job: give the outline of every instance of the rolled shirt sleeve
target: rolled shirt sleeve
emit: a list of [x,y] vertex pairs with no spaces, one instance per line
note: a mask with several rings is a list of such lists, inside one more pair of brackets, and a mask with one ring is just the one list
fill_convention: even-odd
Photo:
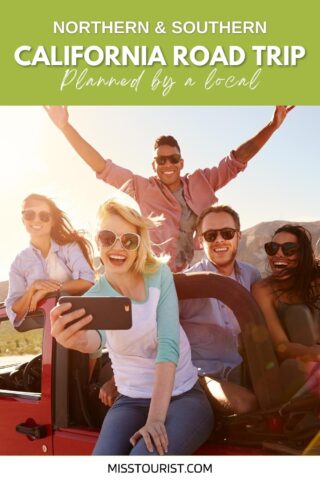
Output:
[[232,150],[229,155],[222,159],[219,164],[211,168],[206,168],[202,170],[214,191],[218,190],[224,186],[231,180],[236,177],[239,173],[245,170],[246,164],[239,161],[236,158]]
[[102,172],[96,174],[96,177],[113,186],[124,191],[129,195],[135,197],[135,176],[132,171],[123,167],[119,166],[114,163],[108,158],[105,162],[105,167]]
[[[46,271],[45,262],[41,255],[32,247],[30,247],[19,253],[11,265],[9,275],[9,291],[5,303],[8,317],[13,325],[17,326],[21,324],[25,317],[21,318],[17,323],[15,320],[16,314],[12,309],[13,304],[24,294],[33,281],[41,279],[49,279],[48,275]],[[93,270],[88,263],[77,243],[72,243],[61,246],[56,245],[52,242],[53,247],[64,267],[73,280],[84,279],[94,284],[95,280],[95,275]]]
[[20,319],[19,322],[15,322],[16,314],[12,309],[13,304],[24,294],[27,288],[27,284],[26,279],[22,272],[19,268],[19,257],[17,257],[11,265],[9,275],[9,288],[7,297],[5,303],[7,314],[10,321],[13,325],[17,326],[22,322],[24,318]]
[[75,280],[81,279],[86,280],[94,284],[95,280],[94,270],[92,269],[85,258],[83,253],[80,247],[77,243],[73,243],[68,245],[68,268],[70,269],[72,277]]

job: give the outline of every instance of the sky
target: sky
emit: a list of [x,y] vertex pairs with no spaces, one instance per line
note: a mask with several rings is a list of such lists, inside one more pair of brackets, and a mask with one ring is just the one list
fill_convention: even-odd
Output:
[[[95,216],[99,205],[114,193],[114,189],[97,179],[90,169],[71,148],[62,134],[53,124],[42,107],[37,106],[13,107],[0,106],[1,176],[1,200],[0,281],[7,279],[10,265],[16,254],[28,245],[29,241],[21,220],[21,204],[24,197],[33,192],[49,195],[67,214],[75,227],[87,230],[93,236],[95,228]],[[156,106],[138,107],[71,106],[69,110],[71,124],[106,158],[110,158],[116,163],[144,176],[152,175],[153,140],[162,134],[175,136],[179,142],[185,163],[184,173],[215,165],[229,152],[254,135],[270,121],[274,108],[269,106],[232,107]],[[320,117],[320,107],[296,107],[288,115],[284,123],[264,147],[249,163],[247,169],[217,193],[220,203],[229,204],[239,212],[243,230],[261,222],[273,220],[304,221],[320,220],[319,195],[320,163],[318,149]]]

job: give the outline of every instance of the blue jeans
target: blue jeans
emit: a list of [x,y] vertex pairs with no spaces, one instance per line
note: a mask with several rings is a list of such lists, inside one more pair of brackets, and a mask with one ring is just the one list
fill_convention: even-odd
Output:
[[[168,450],[168,455],[186,455],[191,454],[199,448],[208,438],[213,428],[213,414],[210,404],[198,382],[192,389],[178,396],[172,397],[165,422],[169,443]],[[142,437],[133,448],[129,441],[130,437],[146,423],[151,399],[131,398],[120,394],[116,401],[107,414],[103,423],[99,437],[92,455],[158,455],[155,448],[153,453],[149,453]]]

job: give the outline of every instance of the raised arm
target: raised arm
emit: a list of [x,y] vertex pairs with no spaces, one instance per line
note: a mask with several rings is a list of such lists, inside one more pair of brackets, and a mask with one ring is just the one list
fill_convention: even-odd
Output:
[[275,109],[272,120],[256,135],[244,143],[234,150],[226,157],[221,160],[218,165],[208,168],[203,169],[203,173],[206,177],[214,192],[223,187],[245,169],[248,162],[265,144],[276,130],[281,126],[287,114],[293,107],[277,106]]
[[314,361],[320,361],[320,345],[311,346],[307,346],[297,343],[291,342],[288,338],[282,326],[274,304],[273,295],[270,288],[265,285],[264,281],[260,281],[252,286],[252,294],[259,305],[263,313],[278,357],[282,360],[290,358],[299,359],[305,362]]
[[104,170],[105,166],[105,161],[101,155],[87,142],[84,139],[69,122],[69,116],[67,106],[44,106],[45,109],[53,122],[62,132],[70,144],[85,162],[98,174]]
[[242,163],[245,164],[252,158],[256,155],[256,154],[267,142],[273,134],[282,124],[285,119],[287,114],[294,106],[276,106],[273,116],[270,122],[258,133],[253,137],[241,145],[233,151],[235,158]]

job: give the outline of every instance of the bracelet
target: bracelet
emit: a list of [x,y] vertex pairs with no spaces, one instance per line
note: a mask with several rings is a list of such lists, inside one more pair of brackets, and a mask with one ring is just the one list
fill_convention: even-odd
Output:
[[89,354],[89,358],[92,359],[96,359],[101,357],[102,355],[102,350],[106,340],[105,332],[100,330],[96,330],[100,338],[100,344],[97,350],[96,351]]

